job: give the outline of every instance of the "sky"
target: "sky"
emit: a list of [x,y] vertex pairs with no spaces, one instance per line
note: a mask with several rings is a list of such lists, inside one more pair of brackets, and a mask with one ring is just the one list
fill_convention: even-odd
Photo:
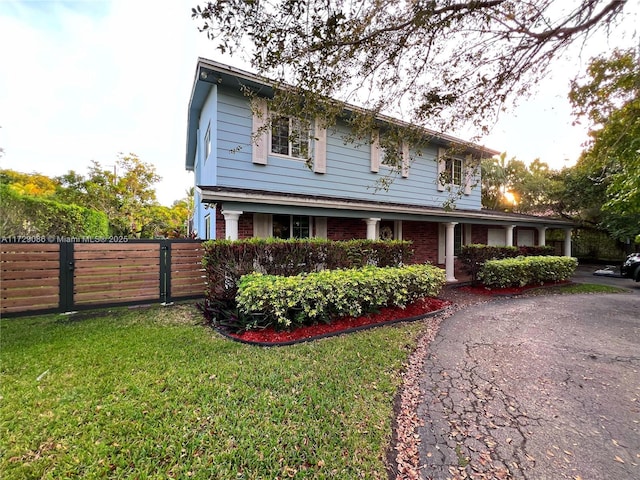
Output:
[[[72,169],[85,175],[92,159],[111,169],[119,153],[134,153],[144,162],[152,164],[162,178],[156,188],[158,200],[167,206],[184,196],[193,183],[193,175],[185,170],[186,128],[188,104],[198,57],[204,57],[249,70],[240,58],[221,57],[205,34],[199,32],[190,12],[199,0],[0,0],[0,148],[4,149],[0,167],[28,173],[36,172],[51,176],[61,175]],[[537,94],[500,118],[492,132],[479,143],[529,163],[537,158],[557,169],[574,164],[587,138],[585,126],[572,126],[573,118],[567,96],[570,79],[589,62],[583,55],[563,62],[537,87]],[[603,51],[613,48],[620,36],[612,35],[600,39],[597,47]],[[624,21],[631,25],[640,24],[639,7],[628,8]]]

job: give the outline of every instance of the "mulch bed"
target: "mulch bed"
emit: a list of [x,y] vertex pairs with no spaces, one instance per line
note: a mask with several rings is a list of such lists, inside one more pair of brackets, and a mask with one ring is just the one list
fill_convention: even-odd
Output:
[[383,307],[379,312],[360,317],[344,317],[333,321],[329,324],[320,324],[302,327],[289,331],[278,331],[271,327],[261,330],[246,331],[240,334],[233,334],[222,330],[220,333],[234,340],[246,343],[265,346],[281,346],[294,344],[361,330],[406,321],[414,321],[436,314],[451,305],[450,301],[427,297],[408,305],[403,309],[399,307]]

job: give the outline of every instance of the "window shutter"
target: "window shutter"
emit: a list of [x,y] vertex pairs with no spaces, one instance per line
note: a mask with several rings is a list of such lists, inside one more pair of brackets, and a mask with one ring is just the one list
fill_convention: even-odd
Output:
[[445,171],[446,161],[446,149],[442,148],[438,148],[437,169],[437,179],[436,179],[438,191],[445,191],[445,186],[442,181],[443,175]]
[[370,165],[371,172],[378,173],[380,164],[380,139],[378,130],[374,130],[372,133],[371,154],[371,167]]
[[269,122],[266,98],[255,98],[252,104],[253,117],[252,120],[252,160],[254,164],[266,165],[267,161],[269,144],[269,130],[268,128]]
[[326,161],[327,139],[327,130],[322,125],[320,121],[316,118],[315,125],[314,166],[314,172],[317,173],[322,174],[326,173]]
[[397,220],[395,221],[394,222],[394,240],[403,240],[402,228],[403,224],[402,220]]
[[403,141],[402,144],[402,165],[401,172],[403,178],[408,178],[409,174],[410,155],[409,144]]
[[325,239],[327,238],[327,217],[315,217],[315,237]]
[[472,158],[470,154],[466,158],[464,168],[465,173],[464,194],[466,195],[470,195],[472,190],[472,186],[474,178],[474,170],[472,166]]
[[253,236],[256,238],[268,238],[272,236],[272,218],[270,214],[265,214],[255,213],[253,217]]
[[472,244],[472,225],[470,224],[465,224],[463,225],[464,229],[464,237],[463,244],[466,245]]

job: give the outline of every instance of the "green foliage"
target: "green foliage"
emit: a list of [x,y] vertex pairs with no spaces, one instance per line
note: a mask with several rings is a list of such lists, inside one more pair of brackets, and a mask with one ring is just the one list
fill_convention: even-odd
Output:
[[482,244],[469,244],[462,246],[461,251],[457,256],[463,267],[472,277],[472,281],[476,282],[478,273],[486,261],[495,259],[512,258],[518,256],[528,256],[551,255],[555,252],[552,246],[523,246],[519,247],[511,246],[490,246]]
[[341,115],[345,102],[354,101],[367,110],[354,112],[356,123],[372,128],[365,111],[402,113],[406,122],[441,131],[458,131],[464,126],[475,127],[478,132],[486,132],[507,104],[522,98],[547,74],[550,64],[573,43],[589,42],[592,31],[620,16],[625,2],[602,0],[579,1],[569,9],[558,8],[557,3],[551,0],[468,2],[441,1],[403,2],[362,1],[358,2],[293,0],[268,2],[230,0],[214,2],[204,1],[192,9],[192,16],[220,51],[238,56],[248,51],[253,53],[247,60],[261,74],[275,77],[273,83],[276,88],[284,83],[293,86],[276,92],[274,110],[302,118],[316,118],[318,113]]
[[160,180],[153,165],[143,162],[135,154],[125,155],[120,154],[115,162],[113,170],[103,168],[99,162],[92,161],[87,178],[71,171],[57,179],[61,186],[56,194],[61,201],[98,209],[107,215],[111,234],[132,237],[153,237],[166,219],[165,211],[157,202],[153,185]]
[[595,58],[589,65],[587,78],[582,82],[573,81],[570,96],[578,120],[586,117],[591,124],[589,144],[575,167],[565,174],[566,189],[560,203],[569,215],[578,210],[584,222],[605,230],[618,239],[624,241],[638,235],[640,228],[640,121],[640,72],[634,50],[614,50],[610,55]]
[[567,280],[573,275],[578,263],[576,258],[557,256],[529,256],[486,261],[478,273],[478,278],[485,286],[501,288],[515,286],[538,285],[547,282],[555,282]]
[[482,161],[482,205],[489,209],[522,213],[545,213],[553,210],[557,192],[561,190],[561,184],[557,176],[557,172],[549,169],[547,164],[537,159],[528,165],[513,157],[506,163],[506,153],[502,153],[499,158],[486,159]]
[[0,208],[1,228],[0,235],[5,237],[16,235],[32,236],[99,237],[104,237],[108,235],[108,221],[106,216],[101,212],[75,205],[67,205],[55,201],[29,195],[20,195],[6,185],[0,185]]
[[231,300],[235,297],[240,276],[256,271],[265,274],[289,276],[326,269],[355,268],[367,265],[386,266],[397,266],[407,263],[412,253],[409,242],[390,241],[351,240],[337,242],[321,239],[293,239],[285,240],[273,238],[263,239],[254,238],[243,240],[216,240],[204,243],[203,264],[207,272],[208,290],[207,297],[211,300]]
[[41,174],[35,173],[28,174],[8,169],[0,169],[0,185],[7,185],[18,194],[25,195],[29,195],[43,197],[49,197],[54,194],[59,185],[55,180]]
[[277,326],[287,328],[320,321],[330,322],[334,318],[345,316],[360,316],[381,307],[393,305],[403,307],[413,301],[426,296],[436,296],[444,285],[445,277],[443,269],[430,265],[412,265],[401,267],[386,267],[382,268],[370,266],[346,270],[325,270],[320,272],[288,276],[263,275],[258,273],[246,275],[241,278],[236,299],[240,310],[247,314],[264,315],[266,322],[274,322]]

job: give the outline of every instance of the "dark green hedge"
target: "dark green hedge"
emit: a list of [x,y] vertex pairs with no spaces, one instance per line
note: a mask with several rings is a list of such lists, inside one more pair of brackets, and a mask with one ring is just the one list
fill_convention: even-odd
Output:
[[21,195],[6,186],[0,186],[0,216],[2,220],[2,227],[1,236],[6,237],[19,235],[28,236],[93,237],[108,237],[108,219],[104,213],[75,205],[63,204],[55,201],[33,196]]
[[549,246],[523,246],[517,247],[513,246],[509,247],[505,246],[491,246],[480,244],[471,244],[463,246],[457,259],[462,263],[463,267],[471,276],[474,283],[477,279],[478,273],[486,261],[491,260],[497,260],[507,258],[513,258],[519,256],[536,256],[553,255],[554,251],[553,247]]
[[410,242],[398,241],[373,241],[365,240],[333,241],[321,239],[297,239],[285,240],[269,238],[270,239],[252,239],[232,241],[226,240],[215,240],[204,243],[203,264],[207,272],[208,288],[207,297],[211,300],[230,300],[235,298],[240,277],[255,272],[270,275],[293,276],[303,273],[349,268],[358,268],[369,265],[381,267],[395,267],[408,263],[412,254]]

